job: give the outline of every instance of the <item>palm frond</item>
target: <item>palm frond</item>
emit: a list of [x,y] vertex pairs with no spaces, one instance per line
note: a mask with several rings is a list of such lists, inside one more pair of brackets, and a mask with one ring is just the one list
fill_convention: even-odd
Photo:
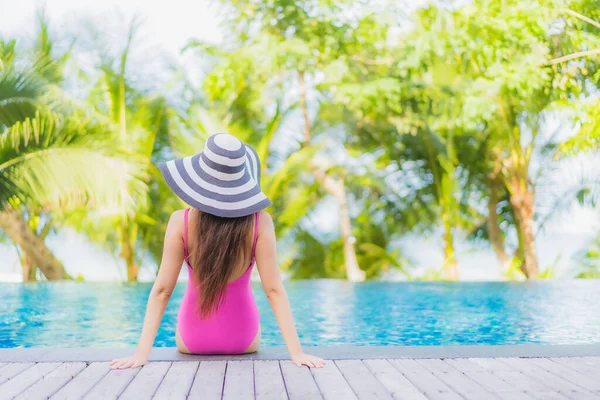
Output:
[[184,116],[176,114],[172,115],[170,119],[171,141],[171,146],[176,156],[180,157],[196,153],[202,149],[207,138],[212,134],[218,132],[227,132],[225,125],[215,116],[202,107],[196,106],[188,110],[188,115]]
[[585,113],[579,132],[568,140],[560,144],[558,148],[557,156],[571,156],[580,153],[591,153],[600,150],[600,98],[597,98],[593,101],[589,101],[583,104],[582,107]]
[[133,209],[136,205],[134,192],[144,192],[145,184],[136,178],[145,172],[142,167],[118,157],[112,157],[92,149],[68,147],[64,148],[53,148],[30,153],[23,157],[9,173],[17,183],[21,193],[26,193],[31,200],[41,204],[56,207],[71,207],[81,204],[85,204],[93,208],[105,208],[116,213]]
[[6,40],[0,39],[0,72],[14,67],[14,65],[16,54],[15,50],[17,41],[14,39]]
[[33,116],[35,112],[35,105],[38,99],[43,92],[45,85],[43,81],[34,74],[30,74],[18,72],[12,69],[8,69],[0,72],[0,129],[10,126],[17,122]]
[[257,152],[260,160],[266,164],[269,153],[269,148],[275,134],[278,130],[281,124],[287,113],[287,111],[282,112],[279,102],[278,104],[277,102],[275,114],[268,123],[266,129],[264,136],[261,139],[257,147]]
[[314,146],[303,148],[293,153],[275,173],[266,177],[264,181],[264,190],[268,197],[273,198],[285,183],[297,177],[298,173],[305,171],[317,148]]
[[[111,128],[77,114],[65,119],[58,115],[50,112],[44,113],[37,111],[35,118],[29,118],[6,129],[0,136],[0,175],[6,178],[0,181],[2,191],[0,202],[6,202],[9,198],[14,197],[48,207],[70,207],[83,204],[93,207],[106,208],[115,212],[128,211],[134,209],[136,193],[145,191],[147,175],[145,164],[133,157],[120,152],[111,135]],[[12,184],[8,186],[4,180],[9,180]]]

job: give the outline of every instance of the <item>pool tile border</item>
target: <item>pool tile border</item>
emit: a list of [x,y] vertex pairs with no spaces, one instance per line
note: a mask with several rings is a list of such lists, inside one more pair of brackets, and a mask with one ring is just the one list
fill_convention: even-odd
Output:
[[[488,346],[484,345],[449,346],[327,346],[305,347],[305,351],[324,358],[336,360],[343,359],[420,358],[486,358],[509,357],[573,357],[600,356],[600,344],[582,345],[548,345],[525,344],[517,345]],[[119,348],[16,348],[0,349],[0,362],[32,362],[71,361],[107,361],[120,357],[131,355],[134,351],[133,347]],[[153,348],[150,358],[151,361],[182,361],[245,360],[274,360],[289,359],[286,348],[282,346],[266,347],[253,354],[241,355],[210,355],[202,356],[181,354],[174,347],[158,348]]]

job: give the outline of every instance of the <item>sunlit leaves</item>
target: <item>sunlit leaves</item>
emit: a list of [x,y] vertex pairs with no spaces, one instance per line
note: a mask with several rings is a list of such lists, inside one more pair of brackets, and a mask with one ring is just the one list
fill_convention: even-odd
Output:
[[35,103],[43,93],[44,87],[44,82],[32,72],[20,72],[10,68],[0,71],[0,129],[3,129],[27,118],[32,117],[35,112]]
[[559,146],[559,151],[558,155],[573,155],[582,152],[584,153],[598,151],[600,148],[600,98],[597,98],[590,101],[587,101],[582,104],[583,112],[584,113],[581,119],[581,125],[578,132],[570,139]]
[[35,117],[16,123],[0,135],[0,171],[14,182],[15,188],[8,194],[25,200],[29,199],[42,206],[67,208],[85,204],[93,208],[111,209],[116,213],[134,208],[133,195],[143,189],[141,180],[144,176],[143,168],[132,158],[126,159],[124,154],[120,156],[109,136],[110,128],[95,121],[85,118],[85,115],[76,112],[71,116],[64,116],[48,111],[37,111]]
[[581,278],[596,279],[600,278],[600,236],[596,237],[588,248],[579,252],[575,257],[575,259],[581,266],[579,274],[578,273],[577,278]]

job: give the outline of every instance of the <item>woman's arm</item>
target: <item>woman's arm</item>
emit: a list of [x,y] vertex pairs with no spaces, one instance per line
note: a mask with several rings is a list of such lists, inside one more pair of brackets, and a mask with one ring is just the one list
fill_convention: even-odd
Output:
[[323,359],[303,353],[294,323],[290,305],[285,288],[282,282],[278,268],[277,259],[276,241],[273,223],[271,216],[265,212],[261,212],[258,241],[256,248],[256,261],[262,284],[281,331],[288,350],[293,361],[297,366],[305,365],[312,367],[321,367],[326,363]]
[[180,272],[184,257],[182,236],[183,228],[183,211],[177,211],[172,214],[167,227],[165,235],[162,260],[158,274],[149,296],[143,326],[136,353],[130,357],[113,360],[110,365],[114,369],[135,368],[146,363],[151,350],[166,308]]

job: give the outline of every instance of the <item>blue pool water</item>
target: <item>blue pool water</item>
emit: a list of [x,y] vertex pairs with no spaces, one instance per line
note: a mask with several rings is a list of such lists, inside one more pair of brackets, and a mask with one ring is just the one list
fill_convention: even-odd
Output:
[[[578,281],[519,283],[396,283],[372,282],[357,284],[331,280],[315,281],[293,281],[286,284],[301,340],[306,345],[442,345],[539,343],[544,344],[581,344],[600,343],[600,281]],[[105,284],[61,282],[29,284],[0,284],[0,347],[81,347],[124,346],[136,344],[141,328],[150,284]],[[255,284],[254,291],[261,313],[263,346],[284,345],[274,318],[259,284]],[[185,287],[182,283],[176,289],[163,320],[155,346],[175,346],[174,336],[178,306]]]

